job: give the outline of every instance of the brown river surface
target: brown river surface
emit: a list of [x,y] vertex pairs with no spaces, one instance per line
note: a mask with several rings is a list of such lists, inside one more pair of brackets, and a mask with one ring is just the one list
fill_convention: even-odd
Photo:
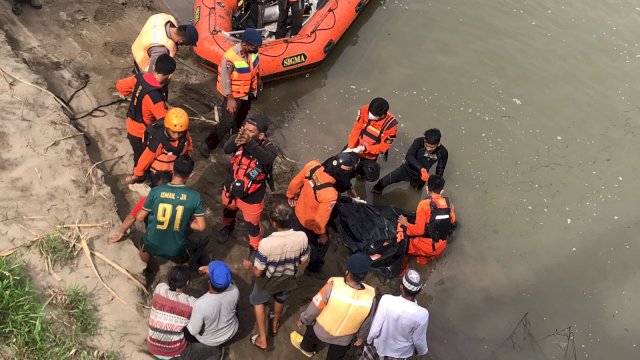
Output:
[[[303,162],[332,155],[344,146],[358,108],[378,95],[388,99],[402,126],[387,163],[382,162],[383,174],[397,167],[411,142],[429,127],[441,128],[449,156],[445,192],[456,206],[461,225],[444,258],[436,262],[420,301],[427,304],[431,314],[428,337],[432,359],[640,359],[640,316],[637,312],[640,295],[640,247],[635,233],[638,229],[639,167],[632,157],[640,152],[640,141],[634,139],[640,129],[640,91],[634,84],[640,73],[640,3],[617,1],[463,1],[392,0],[384,2],[372,1],[317,73],[268,85],[256,106],[278,120],[280,127],[274,135],[293,159]],[[402,184],[387,189],[375,203],[392,203],[414,210],[420,195]],[[546,336],[570,327],[574,343],[559,335]],[[516,326],[526,312],[526,321]]]

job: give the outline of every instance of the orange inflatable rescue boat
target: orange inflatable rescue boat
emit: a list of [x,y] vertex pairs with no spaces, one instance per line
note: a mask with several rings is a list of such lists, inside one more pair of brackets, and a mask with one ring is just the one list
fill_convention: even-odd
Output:
[[[216,71],[223,55],[232,45],[239,42],[238,36],[244,27],[255,27],[262,32],[264,41],[259,50],[261,78],[266,81],[307,73],[318,68],[338,42],[341,37],[370,0],[301,0],[305,8],[303,27],[297,35],[276,40],[274,36],[278,17],[278,5],[276,0],[196,0],[194,4],[194,23],[200,35],[198,43],[193,49],[199,63],[210,70]],[[247,23],[247,19],[255,19],[251,22]]]

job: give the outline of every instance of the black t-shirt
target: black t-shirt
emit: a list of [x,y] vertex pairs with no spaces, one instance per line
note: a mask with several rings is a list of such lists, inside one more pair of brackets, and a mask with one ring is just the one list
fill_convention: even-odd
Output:
[[443,176],[448,158],[448,151],[443,145],[439,145],[437,149],[432,153],[428,153],[425,148],[425,141],[423,136],[415,139],[407,152],[403,165],[412,176],[420,176],[421,169],[425,167],[428,171],[436,162],[437,164],[435,173],[440,176]]

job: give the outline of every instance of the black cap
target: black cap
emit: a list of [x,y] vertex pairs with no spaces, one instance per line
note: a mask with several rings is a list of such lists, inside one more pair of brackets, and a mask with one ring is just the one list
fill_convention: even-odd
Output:
[[369,272],[372,262],[371,258],[365,254],[361,253],[357,253],[350,256],[347,261],[347,269],[350,273],[355,274],[363,275]]
[[257,128],[260,133],[266,133],[268,129],[270,120],[269,119],[266,115],[260,114],[254,114],[248,118],[245,122],[253,125]]
[[191,46],[196,45],[197,41],[198,43],[199,35],[197,29],[192,25],[191,24],[187,24],[186,26],[185,24],[186,32],[186,36],[185,45],[189,45]]

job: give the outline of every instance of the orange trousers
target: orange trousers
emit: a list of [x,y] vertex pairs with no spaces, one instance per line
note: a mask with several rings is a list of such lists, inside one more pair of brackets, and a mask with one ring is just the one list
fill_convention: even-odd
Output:
[[433,245],[432,238],[416,237],[410,237],[409,240],[407,253],[409,255],[416,256],[416,260],[418,264],[427,264],[430,260],[434,259],[443,253],[447,246],[447,240],[441,240],[435,243],[435,251]]
[[223,216],[222,221],[224,225],[233,227],[236,221],[236,217],[238,210],[242,211],[243,218],[248,224],[249,231],[248,236],[249,243],[252,248],[256,250],[262,237],[262,229],[260,220],[262,212],[264,208],[264,199],[260,203],[250,204],[236,198],[229,200],[229,194],[224,188],[222,192]]

